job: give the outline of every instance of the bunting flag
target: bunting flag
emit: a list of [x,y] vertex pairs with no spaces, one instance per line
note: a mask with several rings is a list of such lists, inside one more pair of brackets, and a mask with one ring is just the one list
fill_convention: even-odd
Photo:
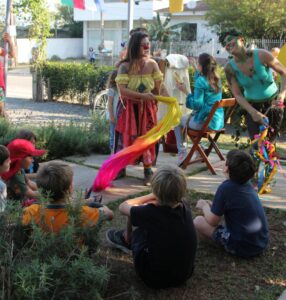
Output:
[[184,10],[184,1],[182,0],[169,0],[169,12],[172,13],[183,12]]
[[104,162],[99,171],[94,181],[92,188],[93,191],[100,191],[105,189],[109,186],[111,181],[115,179],[120,170],[121,170],[130,164],[133,164],[143,153],[145,151],[157,142],[161,137],[167,133],[174,127],[178,125],[182,116],[177,99],[169,97],[156,96],[156,100],[164,103],[168,106],[168,110],[164,118],[153,128],[149,131],[143,136],[138,137],[131,146],[127,147],[120,151],[112,155]]
[[61,4],[65,6],[67,6],[82,10],[99,11],[104,11],[105,9],[105,5],[104,0],[61,0]]
[[279,54],[277,58],[286,68],[286,43],[280,50]]

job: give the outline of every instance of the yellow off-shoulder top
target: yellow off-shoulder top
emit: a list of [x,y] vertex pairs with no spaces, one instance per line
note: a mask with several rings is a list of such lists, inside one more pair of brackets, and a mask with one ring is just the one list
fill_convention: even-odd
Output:
[[115,80],[117,84],[122,84],[126,85],[127,83],[127,88],[128,88],[136,92],[141,83],[143,83],[146,88],[145,92],[147,93],[152,91],[154,89],[155,85],[155,81],[161,80],[163,79],[163,75],[160,71],[156,71],[155,73],[149,74],[136,75],[130,74],[132,75],[126,74],[118,74]]

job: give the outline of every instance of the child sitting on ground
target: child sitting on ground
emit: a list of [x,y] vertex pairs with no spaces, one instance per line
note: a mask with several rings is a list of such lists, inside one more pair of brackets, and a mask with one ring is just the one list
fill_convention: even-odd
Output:
[[[106,232],[106,238],[110,245],[120,249],[128,254],[132,248],[135,268],[138,274],[149,287],[156,288],[165,288],[179,285],[186,281],[193,274],[195,256],[197,245],[197,240],[190,207],[182,200],[186,194],[186,180],[183,171],[176,167],[172,166],[163,166],[154,174],[151,181],[152,192],[151,194],[123,202],[119,207],[119,211],[124,215],[128,217],[128,226],[127,230],[110,230]],[[132,232],[132,226],[138,227]]]
[[[10,161],[9,152],[7,148],[5,146],[1,145],[0,146],[0,177],[2,173],[6,173],[10,168]],[[5,183],[0,179],[0,212],[2,212],[5,210],[7,199],[7,188]]]
[[[58,233],[63,227],[69,223],[69,217],[67,209],[67,204],[68,204],[73,191],[73,173],[72,169],[69,165],[59,162],[50,162],[42,166],[38,173],[36,178],[37,184],[43,195],[47,197],[49,201],[48,205],[44,206],[40,204],[33,204],[25,209],[22,220],[23,225],[28,225],[34,222],[44,230],[50,232]],[[106,219],[111,220],[113,217],[113,212],[105,206],[99,205],[99,208],[94,207],[93,203],[92,203],[81,206],[81,225],[84,227],[89,227],[94,226],[102,219]]]
[[[197,208],[202,210],[204,216],[199,216],[194,219],[194,223],[197,230],[200,234],[215,241],[224,247],[227,252],[234,255],[247,258],[261,254],[265,249],[268,243],[269,237],[267,220],[262,205],[254,188],[250,181],[253,177],[256,169],[255,164],[251,156],[247,153],[241,150],[232,150],[228,153],[224,172],[227,178],[218,188],[212,204],[205,200],[199,200],[197,204]],[[219,225],[223,215],[225,220],[225,225]]]
[[37,188],[37,185],[26,177],[24,170],[29,168],[32,162],[34,157],[42,156],[45,152],[45,150],[36,150],[33,144],[27,140],[21,139],[15,139],[7,145],[7,147],[10,153],[11,165],[9,171],[2,174],[1,177],[6,181],[8,194],[8,199],[24,201],[30,198],[37,198],[39,195]]
[[[35,147],[37,139],[37,138],[35,134],[30,130],[26,129],[23,129],[19,131],[16,136],[16,139],[24,139],[30,141]],[[37,173],[39,166],[39,164],[36,158],[33,158],[33,161],[29,168],[30,169],[25,169],[25,173],[29,175],[26,176],[30,179],[34,179],[35,177],[35,173]]]

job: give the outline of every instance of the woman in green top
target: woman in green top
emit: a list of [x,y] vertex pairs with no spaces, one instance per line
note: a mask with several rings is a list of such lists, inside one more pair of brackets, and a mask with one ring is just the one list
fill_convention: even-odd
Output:
[[[269,120],[269,126],[273,129],[269,131],[269,139],[273,141],[277,136],[283,117],[284,100],[286,92],[286,68],[268,51],[261,49],[248,50],[245,46],[245,41],[241,34],[235,30],[231,30],[221,34],[219,39],[221,43],[233,58],[228,63],[225,68],[226,76],[231,90],[238,103],[247,111],[246,118],[247,126],[250,138],[253,139],[254,135],[259,133],[259,125],[263,124],[267,125],[265,120],[266,116]],[[271,69],[281,75],[281,85],[279,90],[273,78],[273,74]]]

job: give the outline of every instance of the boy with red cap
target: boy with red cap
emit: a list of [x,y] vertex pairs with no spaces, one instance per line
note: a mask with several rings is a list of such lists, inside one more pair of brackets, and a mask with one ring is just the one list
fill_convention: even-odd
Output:
[[39,195],[36,184],[27,178],[25,175],[24,169],[28,169],[32,162],[34,157],[42,156],[45,152],[45,150],[37,150],[32,143],[26,140],[22,139],[15,139],[7,145],[7,149],[8,149],[10,153],[10,157],[11,161],[10,170],[0,175],[6,181],[7,185],[8,199],[21,200],[21,201],[25,200],[29,198],[37,198]]

